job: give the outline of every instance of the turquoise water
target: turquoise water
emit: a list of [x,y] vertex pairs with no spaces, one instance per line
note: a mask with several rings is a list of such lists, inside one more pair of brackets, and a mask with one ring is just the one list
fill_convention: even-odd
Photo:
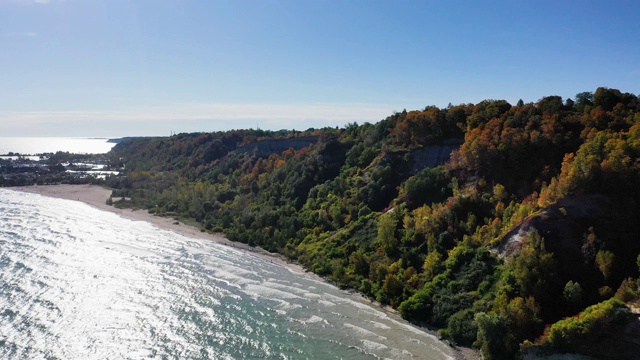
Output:
[[347,293],[303,273],[297,273],[249,254],[204,240],[190,238],[156,228],[148,223],[131,221],[77,202],[0,189],[0,359],[138,359],[142,358],[189,359],[452,359],[452,350],[435,337],[370,304],[365,300]]

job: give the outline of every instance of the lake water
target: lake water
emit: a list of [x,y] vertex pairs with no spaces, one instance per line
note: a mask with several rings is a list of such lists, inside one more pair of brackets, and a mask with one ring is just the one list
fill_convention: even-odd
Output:
[[116,143],[108,143],[106,138],[86,138],[64,137],[0,137],[0,156],[10,152],[31,155],[43,153],[62,151],[65,152],[87,154],[96,154],[107,153]]
[[204,240],[190,238],[159,229],[148,223],[131,221],[112,213],[102,212],[83,203],[0,189],[0,359],[131,359],[150,358],[173,359],[452,359],[452,350],[435,337],[370,304],[365,300],[345,292],[303,273],[298,273],[249,254]]

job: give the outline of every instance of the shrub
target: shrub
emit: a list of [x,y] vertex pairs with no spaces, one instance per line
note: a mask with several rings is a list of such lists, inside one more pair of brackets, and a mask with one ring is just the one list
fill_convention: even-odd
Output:
[[569,351],[572,347],[589,340],[595,339],[601,335],[610,331],[613,326],[623,323],[629,318],[630,312],[626,306],[618,299],[613,298],[587,308],[582,312],[572,317],[566,318],[557,322],[549,327],[538,341],[538,345],[540,345],[562,351]]

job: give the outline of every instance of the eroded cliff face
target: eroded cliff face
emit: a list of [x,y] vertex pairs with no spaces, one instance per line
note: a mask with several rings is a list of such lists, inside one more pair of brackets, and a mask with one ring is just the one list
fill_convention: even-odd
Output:
[[[579,282],[582,292],[582,299],[585,304],[597,303],[608,296],[613,295],[622,281],[631,274],[637,273],[636,258],[640,249],[640,243],[629,240],[629,235],[637,232],[638,225],[628,207],[622,204],[623,200],[599,194],[574,195],[563,198],[522,222],[507,233],[493,250],[506,261],[517,256],[526,241],[531,241],[532,235],[539,235],[538,241],[542,241],[544,252],[553,254],[555,266],[549,289],[559,296],[558,301],[562,301],[563,288],[568,281]],[[607,295],[602,292],[604,288],[609,288]]]
[[[462,142],[460,139],[449,139],[439,144],[429,145],[419,149],[410,151],[385,152],[381,157],[382,162],[376,162],[373,166],[380,166],[381,163],[399,161],[406,161],[407,169],[409,175],[415,174],[419,171],[426,168],[432,168],[440,165],[444,165],[451,157],[451,153],[459,148]],[[319,137],[315,136],[307,136],[305,137],[286,139],[276,139],[262,140],[244,145],[236,149],[236,154],[249,153],[259,157],[267,157],[273,154],[280,154],[285,151],[290,149],[299,150],[309,146],[318,142]],[[343,147],[350,147],[347,143]]]
[[442,144],[426,146],[418,150],[412,151],[411,154],[412,159],[411,172],[415,174],[422,169],[426,168],[430,168],[445,164],[451,157],[451,153],[462,145],[462,141],[457,139],[450,139],[452,140],[444,141]]
[[524,240],[535,230],[544,239],[548,250],[567,252],[581,257],[582,248],[589,229],[596,222],[607,221],[613,214],[610,210],[612,204],[608,197],[601,195],[583,195],[579,196],[571,196],[563,198],[522,222],[505,235],[494,250],[502,258],[507,258],[517,255]]
[[276,139],[262,140],[239,147],[236,151],[238,153],[251,153],[259,157],[267,157],[272,154],[275,153],[279,154],[291,148],[295,150],[299,150],[317,142],[320,137],[314,136],[303,137],[286,139]]

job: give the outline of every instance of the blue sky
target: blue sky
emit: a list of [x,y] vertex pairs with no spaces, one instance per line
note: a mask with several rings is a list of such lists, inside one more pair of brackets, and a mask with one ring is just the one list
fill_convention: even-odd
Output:
[[279,1],[149,0],[0,0],[0,136],[93,136],[168,135],[173,132],[211,131],[246,128],[305,130],[310,127],[341,126],[349,122],[376,122],[397,111],[480,101],[486,99],[533,102],[548,94],[569,97],[604,86],[640,94],[640,1],[481,1],[285,0]]

